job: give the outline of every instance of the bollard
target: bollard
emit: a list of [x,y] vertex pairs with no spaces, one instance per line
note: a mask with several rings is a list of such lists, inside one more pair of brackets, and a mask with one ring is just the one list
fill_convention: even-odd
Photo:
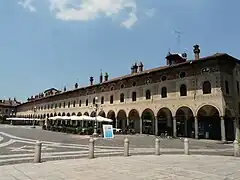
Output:
[[238,141],[236,140],[235,139],[233,143],[234,149],[234,155],[235,157],[239,157],[240,156],[239,145]]
[[189,155],[189,142],[187,138],[185,138],[184,141],[184,153],[185,155]]
[[40,163],[41,161],[41,153],[42,143],[41,142],[37,140],[35,146],[34,162],[35,163]]
[[129,141],[126,137],[124,140],[124,155],[125,157],[129,156]]
[[94,139],[92,138],[90,138],[89,143],[89,159],[95,158],[94,157]]
[[156,138],[155,141],[155,155],[160,155],[160,139]]

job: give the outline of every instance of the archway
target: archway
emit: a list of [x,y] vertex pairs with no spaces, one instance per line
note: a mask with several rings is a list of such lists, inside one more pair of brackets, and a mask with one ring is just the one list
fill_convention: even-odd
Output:
[[127,125],[127,116],[125,111],[123,110],[119,110],[117,114],[117,117],[118,127],[122,129],[125,129]]
[[104,111],[100,111],[98,115],[102,117],[106,117],[106,115]]
[[82,114],[83,113],[79,112],[78,111],[77,116],[82,116]]
[[[155,124],[154,121],[155,117],[154,119],[154,112],[150,109],[145,109],[142,113],[142,117],[141,115],[142,121],[142,133],[147,134],[154,134],[155,130],[154,125]],[[139,127],[141,128],[141,126]],[[140,130],[141,133],[141,129]]]
[[211,139],[216,140],[221,140],[221,129],[220,118],[220,114],[217,108],[211,105],[204,105],[197,111],[197,115],[199,128],[199,138]]
[[224,124],[225,126],[226,140],[230,141],[234,141],[235,140],[236,126],[239,125],[235,122],[234,113],[232,113],[229,109],[225,109]]
[[72,114],[72,116],[75,116],[76,115],[74,111]]
[[140,133],[140,118],[139,113],[136,109],[132,109],[129,113],[128,117],[129,119],[129,127],[130,129],[134,129],[136,133]]
[[65,116],[65,112],[64,113],[63,111],[62,116]]
[[89,116],[89,113],[88,112],[84,112],[85,117],[86,116]]
[[[89,121],[83,121],[83,127],[89,127],[90,125]],[[88,112],[84,112],[85,117],[86,116],[89,116],[89,113]]]
[[59,111],[58,116],[61,116],[61,113]]
[[164,134],[169,136],[173,136],[173,128],[172,113],[169,108],[163,107],[165,108],[162,108],[158,111],[157,116],[158,123],[157,124],[157,131],[158,129],[157,133],[154,134],[159,135],[164,135]]
[[53,114],[51,112],[50,117],[53,117]]
[[181,106],[183,107],[178,108],[175,115],[176,119],[176,124],[177,136],[180,137],[189,137],[193,138],[195,137],[195,133],[194,116],[192,111],[189,107],[185,106]]
[[70,113],[67,113],[67,116],[70,117]]
[[108,118],[113,120],[112,125],[113,123],[113,128],[117,128],[117,123],[115,113],[114,111],[110,110],[107,114],[107,118]]
[[57,113],[55,111],[54,116],[57,116]]
[[92,111],[90,115],[90,117],[95,117],[96,116],[96,112],[94,111]]

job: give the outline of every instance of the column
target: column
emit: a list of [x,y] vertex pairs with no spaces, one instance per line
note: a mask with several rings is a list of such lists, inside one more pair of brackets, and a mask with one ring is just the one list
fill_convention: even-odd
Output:
[[129,126],[129,119],[128,116],[126,122],[127,120],[127,126]]
[[235,136],[235,140],[239,140],[240,136],[239,135],[239,118],[237,117],[235,117],[234,122],[234,126]]
[[221,117],[221,139],[224,143],[226,141],[225,128],[225,124],[224,117]]
[[140,134],[142,134],[143,124],[142,118],[140,118]]
[[155,120],[155,135],[158,136],[158,120],[156,115]]
[[115,124],[116,130],[118,127],[118,120],[116,119]]
[[177,128],[176,117],[173,117],[173,137],[177,137]]
[[197,117],[194,117],[194,121],[195,135],[195,139],[198,139],[198,129],[199,131],[198,125],[198,121]]

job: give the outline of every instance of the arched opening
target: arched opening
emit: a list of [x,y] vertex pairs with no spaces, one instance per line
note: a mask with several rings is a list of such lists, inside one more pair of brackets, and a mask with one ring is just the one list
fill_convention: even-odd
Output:
[[137,133],[140,133],[140,117],[139,113],[136,109],[132,109],[129,113],[128,117],[129,119],[129,128],[131,129],[135,129],[133,130]]
[[127,116],[125,111],[124,110],[120,110],[119,112],[118,110],[117,116],[118,128],[123,129],[125,129],[127,126]]
[[199,133],[198,132],[199,138],[218,140],[221,140],[221,124],[220,119],[219,112],[216,107],[215,107],[211,105],[204,105],[199,109],[197,113]]
[[95,117],[96,116],[96,112],[94,111],[92,111],[90,115],[91,117]]
[[187,96],[187,88],[185,84],[182,84],[180,87],[180,96]]
[[228,141],[234,141],[235,139],[235,129],[236,131],[235,127],[236,129],[235,125],[238,125],[236,124],[234,125],[235,122],[234,121],[235,119],[232,112],[228,109],[225,109],[224,123],[225,127],[226,139]]
[[50,117],[53,117],[53,114],[51,112]]
[[166,87],[162,87],[161,92],[161,96],[162,98],[166,98],[167,96],[167,88]]
[[65,116],[65,112],[64,113],[63,111],[62,116]]
[[70,113],[67,113],[68,118],[70,115]]
[[211,94],[211,83],[208,81],[204,81],[202,87],[203,94]]
[[54,116],[57,116],[57,113],[55,111]]
[[82,114],[83,113],[79,112],[78,111],[77,116],[82,116]]
[[150,109],[145,109],[143,112],[141,118],[142,116],[142,132],[145,134],[154,134],[155,131],[153,130],[155,129],[154,126],[154,114],[152,110]]
[[46,114],[44,114],[43,116],[44,120],[46,118]]
[[84,112],[85,117],[86,116],[89,116],[89,113],[88,112]]
[[117,128],[116,118],[115,113],[114,111],[110,110],[107,114],[107,118],[112,119],[113,120],[112,125],[113,123],[113,128]]
[[106,115],[104,111],[100,111],[98,115],[102,117],[106,117]]
[[145,98],[147,99],[151,99],[151,91],[150,90],[146,90]]
[[124,102],[124,93],[121,93],[120,96],[120,102]]
[[177,109],[175,117],[176,117],[176,124],[177,136],[180,137],[189,137],[194,138],[195,136],[195,131],[194,116],[192,111],[189,107],[185,106],[184,106]]
[[76,115],[74,111],[72,114],[72,116],[75,116]]
[[61,113],[58,113],[58,116],[61,116]]
[[158,130],[157,135],[162,135],[173,136],[173,129],[172,114],[170,110],[168,108],[164,107],[165,108],[161,108],[158,112],[157,115],[158,125],[157,123]]

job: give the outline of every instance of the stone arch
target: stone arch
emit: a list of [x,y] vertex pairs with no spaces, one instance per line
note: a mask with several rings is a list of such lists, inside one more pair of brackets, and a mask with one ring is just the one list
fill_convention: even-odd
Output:
[[59,111],[58,116],[61,116],[61,113]]
[[63,111],[62,116],[66,116],[65,111],[64,113]]
[[130,130],[131,128],[135,130],[136,133],[140,133],[140,117],[139,113],[136,109],[132,109],[132,111],[131,109],[128,116],[129,120],[129,124]]
[[187,106],[182,106],[178,108],[175,114],[176,122],[176,124],[177,136],[182,137],[189,137],[193,138],[195,133],[194,119],[194,114],[191,108]]
[[125,111],[121,109],[121,110],[118,111],[117,116],[118,127],[122,129],[125,129],[127,125],[127,115]]
[[199,129],[199,133],[198,133],[200,138],[204,138],[217,140],[221,140],[221,138],[226,139],[221,136],[221,123],[220,118],[221,114],[219,110],[216,106],[210,105],[206,104],[208,105],[202,105],[197,111],[197,116]]
[[50,117],[53,117],[53,113],[52,114],[51,112]]
[[219,115],[219,116],[223,116],[223,113],[220,109],[220,108],[213,104],[204,104],[206,103],[202,104],[199,106],[197,108],[195,112],[195,115],[198,116],[198,114],[200,111],[201,109],[201,111],[208,108],[209,106],[210,109],[209,110],[213,109],[212,110],[214,109],[217,110],[217,111]]
[[[142,126],[141,125],[140,123],[140,128],[142,127],[142,133],[143,132],[145,134],[154,134],[155,129],[154,126],[155,122],[154,124],[155,117],[153,116],[155,116],[153,111],[150,109],[148,108],[144,110],[141,115],[142,122]],[[141,133],[141,128],[140,131]]]
[[71,117],[70,113],[67,113],[68,118],[70,115]]
[[102,117],[106,117],[106,115],[104,111],[101,111],[97,114]]
[[84,115],[89,116],[89,113],[88,112],[84,112]]
[[83,113],[79,112],[78,111],[77,116],[82,116],[82,114]]
[[46,118],[46,114],[44,114],[43,116],[44,120]]
[[115,112],[112,110],[110,110],[107,114],[107,118],[111,119],[114,121],[112,123],[114,128],[117,128],[117,124]]
[[54,116],[57,116],[57,113],[55,111]]
[[47,116],[48,119],[50,117],[48,113]]
[[43,119],[43,115],[41,113],[40,118],[41,119]]
[[72,116],[75,116],[76,115],[74,111],[72,114]]
[[169,136],[173,136],[173,123],[172,112],[169,108],[165,107],[161,107],[157,113],[157,117],[156,115],[157,121],[157,129],[158,131],[154,134],[158,135],[162,135],[167,134]]

